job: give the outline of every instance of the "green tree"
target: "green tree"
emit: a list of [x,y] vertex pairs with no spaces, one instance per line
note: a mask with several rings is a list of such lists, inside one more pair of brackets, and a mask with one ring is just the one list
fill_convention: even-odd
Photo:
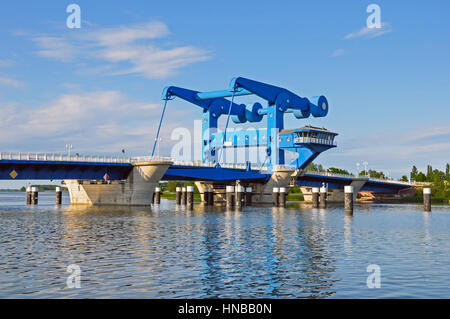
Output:
[[354,175],[350,173],[347,170],[333,167],[331,167],[326,170],[330,173],[337,174],[350,175]]
[[427,172],[426,177],[427,181],[430,181],[431,182],[433,178],[433,170],[431,165],[427,165]]
[[415,180],[417,176],[418,172],[418,171],[416,166],[413,166],[410,174],[410,178],[411,180]]
[[427,178],[425,174],[421,172],[419,172],[416,176],[415,181],[419,182],[423,182],[427,181]]
[[448,162],[446,165],[446,169],[445,173],[446,171],[445,175],[446,179],[450,179],[450,165]]
[[404,175],[398,180],[401,181],[408,182],[408,177],[405,175]]
[[309,171],[318,171],[319,169],[317,165],[313,163],[310,163],[305,169]]

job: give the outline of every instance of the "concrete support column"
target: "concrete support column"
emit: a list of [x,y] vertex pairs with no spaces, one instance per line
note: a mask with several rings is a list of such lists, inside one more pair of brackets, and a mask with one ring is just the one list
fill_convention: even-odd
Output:
[[161,200],[161,189],[160,187],[156,187],[155,190],[155,199],[154,203],[157,205],[159,205]]
[[354,191],[353,186],[344,186],[344,200],[345,212],[348,214],[353,214],[353,195]]
[[244,187],[240,186],[236,186],[236,207],[238,208],[242,208],[244,199]]
[[234,186],[226,186],[226,203],[227,207],[233,207],[234,203]]
[[181,205],[181,195],[182,197],[181,193],[182,191],[181,187],[176,187],[176,203],[177,205]]
[[185,206],[187,205],[187,200],[186,187],[182,187],[182,205],[186,205]]
[[187,205],[188,209],[193,209],[194,201],[194,187],[192,186],[187,186],[186,189],[187,201]]
[[327,204],[327,191],[328,191],[326,187],[321,187],[320,190],[320,200],[319,202],[320,208],[326,208]]
[[246,198],[245,202],[246,206],[251,206],[252,204],[252,187],[247,187],[246,189],[245,200]]
[[279,206],[279,189],[278,187],[274,187],[272,192],[273,198],[273,205],[274,207]]
[[315,187],[313,187],[312,190],[312,200],[313,208],[318,208],[319,206],[319,188]]
[[62,194],[61,187],[57,186],[59,187],[56,187],[56,205],[61,205],[62,203]]
[[214,196],[214,188],[210,188],[210,205],[213,206],[215,201]]
[[205,187],[204,194],[204,201],[207,206],[213,205],[212,204],[213,189],[209,187]]
[[424,211],[429,212],[431,211],[431,189],[429,188],[424,188],[423,191],[424,209]]
[[287,188],[283,187],[280,187],[279,192],[279,206],[284,207],[286,207]]
[[33,205],[37,205],[38,203],[38,187],[32,187],[31,190],[31,204]]
[[26,205],[31,205],[32,201],[32,193],[31,188],[29,185],[26,190]]

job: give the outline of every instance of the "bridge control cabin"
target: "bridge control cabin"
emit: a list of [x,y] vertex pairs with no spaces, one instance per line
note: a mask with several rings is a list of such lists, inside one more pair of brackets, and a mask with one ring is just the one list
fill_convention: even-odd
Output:
[[301,128],[291,129],[284,129],[279,132],[279,147],[292,147],[299,146],[302,144],[307,143],[325,145],[333,147],[336,147],[336,142],[335,144],[334,139],[338,134],[334,132],[327,130],[324,128],[319,128],[308,125]]
[[308,125],[301,128],[279,130],[278,141],[279,148],[285,151],[289,151],[299,153],[298,157],[289,165],[295,165],[296,168],[303,169],[307,166],[322,152],[328,149],[338,146],[334,140],[338,134],[323,128],[314,127],[310,125]]

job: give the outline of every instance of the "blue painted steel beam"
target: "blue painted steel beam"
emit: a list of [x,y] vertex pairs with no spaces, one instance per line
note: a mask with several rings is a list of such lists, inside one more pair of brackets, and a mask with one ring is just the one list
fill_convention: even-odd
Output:
[[266,174],[256,170],[234,169],[230,168],[212,167],[199,167],[176,165],[171,165],[161,180],[187,180],[204,181],[227,182],[234,182],[237,180],[244,180],[250,182],[264,182],[270,179],[270,174]]
[[249,90],[241,89],[240,91],[236,92],[234,92],[230,90],[224,90],[205,92],[200,92],[196,94],[196,99],[201,100],[209,99],[222,98],[234,96],[240,96],[251,95],[254,93],[247,91]]
[[[105,174],[108,174],[110,180],[123,180],[127,178],[132,169],[132,165],[128,163],[105,163],[77,162],[77,163],[61,161],[29,161],[7,160],[2,160],[0,163],[0,180],[49,180],[72,179],[76,179],[99,180],[103,179]],[[14,178],[10,175],[13,171],[18,175]]]

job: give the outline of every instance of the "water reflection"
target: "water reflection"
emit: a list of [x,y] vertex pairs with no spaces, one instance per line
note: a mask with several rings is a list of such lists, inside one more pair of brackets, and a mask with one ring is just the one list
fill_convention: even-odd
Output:
[[[166,200],[151,208],[66,206],[54,207],[54,198],[42,194],[40,206],[27,207],[3,201],[0,207],[0,297],[129,297],[174,298],[238,297],[257,298],[288,297],[292,298],[355,297],[405,296],[403,278],[419,278],[416,272],[427,278],[426,282],[414,280],[415,288],[407,293],[421,297],[450,293],[446,280],[450,278],[450,271],[444,260],[450,253],[449,243],[450,210],[435,208],[433,214],[423,212],[414,206],[390,205],[356,205],[354,216],[347,216],[341,206],[331,206],[326,209],[313,209],[307,205],[289,204],[286,208],[258,207],[246,207],[242,210],[205,206],[197,203],[192,211]],[[365,285],[367,264],[374,261],[383,265],[383,275],[390,279],[384,283],[385,291],[377,290],[378,295],[370,295]],[[80,290],[66,289],[65,282],[67,276],[66,269],[69,264],[78,264],[82,271],[82,286]]]

